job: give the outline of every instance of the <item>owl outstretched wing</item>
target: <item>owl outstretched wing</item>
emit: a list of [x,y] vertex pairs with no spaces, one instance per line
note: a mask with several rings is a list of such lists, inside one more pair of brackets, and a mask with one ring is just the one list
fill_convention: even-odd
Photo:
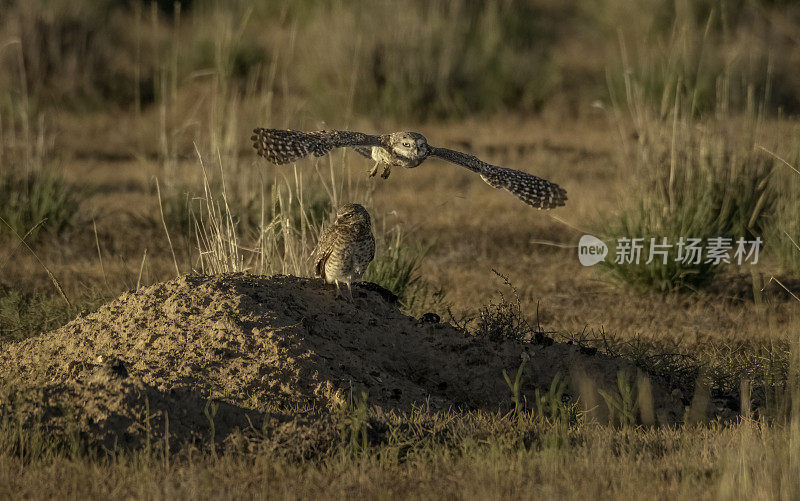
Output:
[[539,209],[549,209],[565,205],[567,198],[565,190],[556,184],[541,178],[521,171],[495,166],[482,161],[474,156],[450,149],[433,147],[429,155],[437,157],[467,168],[479,174],[484,181],[491,186],[498,189],[505,189],[519,198],[524,202]]
[[259,155],[276,164],[284,164],[292,162],[312,154],[317,157],[323,156],[335,148],[344,147],[365,147],[382,145],[382,137],[377,135],[370,135],[358,132],[333,130],[328,130],[305,132],[292,130],[255,128],[251,137],[254,147]]

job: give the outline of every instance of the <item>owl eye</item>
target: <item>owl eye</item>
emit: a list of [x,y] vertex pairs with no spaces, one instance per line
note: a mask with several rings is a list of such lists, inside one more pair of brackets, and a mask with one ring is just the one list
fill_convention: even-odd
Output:
[[401,144],[405,147],[409,147],[412,145],[409,142],[405,141]]

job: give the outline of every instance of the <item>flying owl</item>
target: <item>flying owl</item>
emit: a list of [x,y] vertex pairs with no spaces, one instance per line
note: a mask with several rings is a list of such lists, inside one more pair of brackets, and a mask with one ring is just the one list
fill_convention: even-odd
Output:
[[347,285],[352,300],[351,282],[358,280],[362,277],[367,267],[374,257],[375,249],[375,239],[372,231],[370,215],[362,205],[356,204],[347,204],[338,208],[335,222],[324,231],[320,237],[312,256],[315,276],[322,278],[328,283],[334,283],[339,291],[339,282],[343,282]]
[[479,174],[486,183],[495,188],[507,190],[529,205],[539,209],[549,209],[565,205],[567,192],[556,184],[528,173],[489,164],[471,155],[450,149],[430,146],[423,135],[415,132],[398,132],[381,135],[370,135],[358,132],[331,130],[307,132],[290,130],[255,128],[251,139],[258,154],[279,165],[295,161],[312,154],[317,157],[323,156],[335,148],[350,147],[365,156],[377,162],[369,175],[375,176],[381,163],[384,167],[381,177],[388,178],[393,166],[409,168],[417,167],[429,157],[437,157],[467,168]]

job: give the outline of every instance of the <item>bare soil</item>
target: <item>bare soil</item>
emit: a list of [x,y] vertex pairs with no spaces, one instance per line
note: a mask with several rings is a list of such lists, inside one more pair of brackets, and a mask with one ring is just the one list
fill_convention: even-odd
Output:
[[[418,320],[403,314],[391,298],[367,284],[355,287],[353,302],[338,295],[333,287],[316,280],[286,276],[263,277],[241,274],[222,276],[186,276],[123,295],[96,311],[49,333],[5,346],[0,354],[0,376],[5,381],[0,407],[57,434],[78,433],[90,442],[107,447],[138,447],[146,440],[162,440],[166,434],[176,443],[213,439],[222,443],[237,430],[244,435],[275,431],[306,416],[311,426],[341,406],[350,390],[368,392],[370,404],[389,410],[406,411],[422,405],[435,409],[511,409],[511,398],[501,370],[505,370],[513,377],[523,358],[530,357],[524,370],[523,395],[531,403],[536,388],[547,390],[557,373],[569,382],[568,398],[576,399],[581,381],[591,381],[596,388],[614,391],[619,371],[636,374],[630,363],[576,346],[539,338],[539,344],[479,339],[448,324]],[[654,382],[653,391],[657,422],[670,424],[682,417],[682,403]]]

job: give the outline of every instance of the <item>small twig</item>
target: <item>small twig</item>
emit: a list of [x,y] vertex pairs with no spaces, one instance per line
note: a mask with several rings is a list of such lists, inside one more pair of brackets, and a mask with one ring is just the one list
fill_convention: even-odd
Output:
[[540,302],[538,299],[537,301],[536,318],[537,328],[537,332],[541,333],[542,331],[541,325],[540,322]]
[[176,257],[169,232],[166,223],[163,208],[160,190],[159,182],[156,177],[156,182],[157,192],[162,223],[165,231],[170,249],[172,255],[177,277],[180,276],[180,271],[178,266]]
[[757,147],[775,158],[780,161],[791,169],[798,174],[800,174],[800,170],[799,170],[786,160],[771,151],[760,145],[757,146]]
[[555,215],[547,213],[545,215],[557,222],[570,228],[580,233],[586,234],[590,234],[590,232],[575,225]]
[[601,327],[601,332],[600,332],[605,349],[606,353],[612,356],[616,356],[616,354],[612,349],[608,343],[608,341],[602,325]]
[[789,239],[798,251],[800,251],[800,246],[789,234],[789,233],[784,231],[785,234]]
[[576,248],[579,246],[576,244],[565,244],[551,241],[543,240],[532,239],[529,243],[536,245],[543,245],[560,248]]
[[3,262],[1,268],[3,268],[7,262],[15,253],[22,245],[25,240],[39,227],[46,222],[47,218],[44,218],[35,225],[22,237],[21,242],[17,244],[17,245],[8,255]]
[[141,262],[139,274],[137,280],[136,291],[138,292],[140,288],[141,280],[147,254],[147,249],[145,248],[143,255],[142,261]]
[[20,241],[31,253],[37,261],[47,273],[56,289],[71,311],[72,305],[59,281],[47,266],[43,262],[28,244],[9,223],[0,216],[0,219],[14,234]]
[[99,241],[96,225],[94,217],[92,221],[93,223],[93,227],[97,251],[102,274],[103,274],[104,281],[107,291],[111,292],[104,266]]
[[777,283],[788,293],[796,300],[800,303],[800,298],[791,291],[782,283],[776,278],[773,276],[771,276],[769,282],[767,283],[774,281]]

